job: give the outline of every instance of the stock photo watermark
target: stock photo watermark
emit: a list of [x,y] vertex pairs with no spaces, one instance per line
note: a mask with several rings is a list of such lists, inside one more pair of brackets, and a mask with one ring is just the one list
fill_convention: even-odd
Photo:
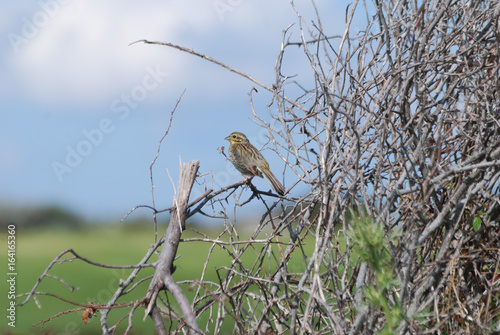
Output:
[[243,2],[243,0],[214,0],[212,4],[220,20],[223,21],[227,12],[232,12],[236,7],[240,6]]
[[7,226],[7,275],[6,273],[8,307],[7,308],[7,325],[14,328],[16,325],[16,300],[15,302],[16,292],[17,273],[16,264],[16,225],[11,224]]
[[33,14],[30,18],[24,16],[21,18],[22,24],[20,31],[18,33],[12,32],[7,33],[7,37],[13,49],[16,54],[20,52],[22,47],[26,45],[39,34],[40,30],[47,26],[50,22],[50,20],[60,13],[62,6],[63,6],[73,1],[74,0],[50,0],[42,1],[44,0],[38,2],[40,9]]
[[123,278],[127,278],[129,275],[126,269],[114,269],[110,272],[113,276],[108,282],[108,286],[103,288],[98,291],[96,295],[92,297],[90,296],[87,297],[87,301],[92,302],[99,304],[105,303],[109,301],[113,296],[118,288],[123,284]]
[[146,66],[146,72],[140,84],[133,87],[129,93],[120,94],[120,97],[113,100],[110,105],[111,112],[117,117],[115,118],[106,117],[100,120],[97,126],[91,129],[83,129],[81,132],[83,138],[75,146],[67,145],[65,148],[66,153],[64,161],[54,161],[50,164],[59,182],[63,182],[65,175],[73,172],[83,162],[85,157],[89,156],[93,152],[95,148],[101,145],[106,137],[116,129],[117,121],[119,120],[123,121],[129,116],[131,111],[137,108],[141,102],[145,100],[151,91],[155,90],[169,74],[165,72],[157,64],[156,68]]

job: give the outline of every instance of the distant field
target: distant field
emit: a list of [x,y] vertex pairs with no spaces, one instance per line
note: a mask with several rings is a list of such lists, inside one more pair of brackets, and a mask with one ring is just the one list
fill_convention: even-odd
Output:
[[[16,294],[28,292],[51,261],[63,250],[71,248],[80,255],[96,262],[119,265],[138,263],[153,242],[153,228],[147,226],[142,228],[121,226],[108,226],[106,227],[88,227],[82,230],[74,231],[55,229],[43,231],[24,231],[20,229],[16,231],[17,250],[16,261],[17,271]],[[91,266],[79,260],[54,266],[50,273],[59,277],[78,289],[72,292],[64,285],[55,279],[45,278],[37,290],[56,294],[68,300],[84,304],[91,301],[97,304],[106,302],[115,291],[120,278],[126,278],[131,270],[120,270],[104,269]],[[39,296],[38,300],[42,308],[38,308],[32,299],[25,305],[17,308],[15,329],[8,326],[4,315],[0,329],[0,333],[21,334],[41,334],[40,325],[32,327],[32,324],[77,307],[48,296]],[[175,263],[177,267],[174,277],[178,281],[199,278],[211,244],[202,242],[181,243],[178,253],[181,257]],[[100,334],[99,316],[90,320],[85,326],[81,320],[81,312],[60,315],[46,324],[44,330],[56,334]],[[215,248],[206,272],[205,280],[219,282],[214,268],[229,264],[231,259],[218,248]],[[143,309],[139,309],[135,314],[132,334],[154,334],[150,320],[142,321]],[[149,281],[145,281],[136,290],[119,301],[133,301],[145,295]],[[111,321],[115,322],[128,313],[129,308],[111,312]],[[249,248],[245,254],[250,262],[256,251]],[[7,293],[1,296],[2,306],[8,306]],[[143,269],[141,278],[153,273],[153,269]],[[182,238],[199,236],[187,230]],[[7,269],[6,258],[2,257],[1,269]],[[5,246],[6,236],[1,234],[1,245]],[[209,235],[215,238],[221,231]],[[122,333],[126,326],[124,321],[122,330],[116,333]],[[163,232],[165,227],[158,229]],[[188,290],[187,295],[193,295]],[[21,297],[18,302],[25,300]]]
[[[29,291],[50,262],[61,252],[66,249],[71,248],[82,256],[97,262],[113,264],[130,264],[137,263],[152,242],[152,233],[146,229],[124,229],[118,226],[103,228],[91,227],[87,229],[75,231],[64,230],[28,231],[17,230],[16,234],[17,242],[17,277],[16,294],[24,293]],[[124,278],[127,272],[121,273],[115,270],[97,268],[77,260],[59,265],[55,265],[50,273],[59,276],[69,284],[79,288],[72,292],[65,286],[56,280],[46,277],[37,290],[54,293],[68,300],[80,303],[91,301],[95,303],[103,303],[109,298],[116,288],[119,278]],[[52,316],[60,312],[78,307],[47,296],[39,296],[38,299],[42,308],[38,308],[32,299],[23,307],[17,307],[16,328],[12,329],[3,322],[0,328],[4,332],[8,330],[16,334],[40,334],[40,326],[32,327],[32,324]],[[86,326],[81,320],[81,312],[61,315],[45,325],[45,330],[52,330],[56,334],[100,334],[100,324],[97,318],[89,320]],[[134,329],[143,333],[151,333],[152,329],[148,327],[148,323],[138,319],[135,323]],[[7,297],[3,294],[2,301],[6,304]],[[145,273],[151,274],[152,270],[146,269]],[[18,302],[25,300],[21,297]],[[6,240],[2,235],[2,242]]]

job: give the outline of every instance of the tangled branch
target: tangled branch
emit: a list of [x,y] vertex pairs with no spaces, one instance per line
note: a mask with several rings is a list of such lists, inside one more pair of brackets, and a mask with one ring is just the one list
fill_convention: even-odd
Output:
[[[169,209],[172,215],[167,233],[149,250],[106,306],[112,307],[144,266],[155,266],[156,271],[145,296],[144,307],[161,335],[167,332],[162,315],[170,303],[160,304],[164,287],[176,298],[183,315],[170,332],[219,333],[229,324],[234,334],[294,334],[325,333],[343,334],[459,332],[473,334],[497,330],[500,317],[499,285],[500,241],[498,230],[500,219],[500,184],[499,33],[500,2],[496,1],[375,1],[361,10],[356,0],[346,11],[346,27],[342,36],[333,36],[324,31],[319,13],[311,24],[306,23],[296,9],[298,25],[285,29],[275,70],[275,83],[268,85],[200,53],[169,43],[142,40],[137,42],[167,46],[209,61],[246,78],[272,95],[266,114],[253,111],[254,120],[265,132],[269,140],[266,144],[284,161],[288,195],[281,197],[252,188],[250,198],[240,203],[236,191],[243,182],[217,189],[208,184],[202,196],[188,204],[189,191]],[[200,278],[176,283],[172,276],[178,243],[206,243],[210,246]],[[225,224],[217,238],[196,231],[201,237],[180,240],[185,219],[194,215],[217,218]],[[240,237],[236,227],[238,205],[258,200],[262,205],[262,212],[250,236]],[[310,62],[307,70],[310,80],[301,84],[286,71],[287,56],[299,52]],[[209,264],[216,250],[228,256],[229,262],[216,267],[217,281],[207,279]],[[160,260],[151,264],[146,261],[163,243]],[[103,334],[109,333],[106,310],[100,315]],[[182,289],[185,285],[195,293],[192,302],[187,301]],[[368,20],[362,28],[352,26],[363,13]],[[47,269],[39,280],[43,279],[62,253]],[[298,33],[300,40],[290,41],[293,33]],[[28,298],[35,294],[36,285]]]

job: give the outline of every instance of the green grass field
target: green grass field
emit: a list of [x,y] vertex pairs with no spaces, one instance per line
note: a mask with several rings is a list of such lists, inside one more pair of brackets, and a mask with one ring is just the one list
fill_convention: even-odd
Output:
[[[75,231],[60,229],[32,230],[24,231],[20,229],[16,231],[16,295],[29,292],[50,262],[65,249],[71,248],[81,256],[96,262],[116,265],[137,264],[154,241],[153,228],[146,226],[140,227],[117,226],[101,227],[91,226]],[[97,304],[107,302],[116,289],[119,279],[125,279],[132,270],[104,269],[89,265],[79,260],[54,265],[50,273],[61,278],[77,289],[72,292],[56,279],[46,278],[36,290],[53,293],[65,299],[83,304],[91,301]],[[26,305],[17,307],[15,328],[9,327],[4,315],[0,331],[4,334],[41,334],[41,325],[31,326],[35,323],[51,317],[58,313],[71,310],[78,307],[49,296],[38,296],[39,309],[32,298]],[[199,279],[211,244],[204,242],[185,242],[180,245],[178,252],[180,258],[174,263],[177,267],[174,277],[177,281]],[[52,334],[100,334],[99,314],[85,325],[81,319],[81,311],[58,316],[44,325],[44,330]],[[205,280],[219,282],[214,268],[230,264],[231,258],[218,247],[215,247],[206,271]],[[132,334],[151,334],[155,331],[149,318],[143,321],[144,309],[140,308],[134,314]],[[149,283],[148,279],[141,284],[131,293],[121,298],[119,302],[133,301],[144,296]],[[110,324],[115,323],[129,312],[130,307],[111,311]],[[259,251],[249,247],[242,258],[252,264]],[[6,292],[1,299],[5,312],[9,302]],[[143,269],[139,277],[142,278],[153,273],[153,269]],[[183,234],[183,238],[201,237],[188,230]],[[126,321],[119,326],[117,333],[122,334],[127,325]],[[182,286],[191,301],[193,293],[186,290],[187,286]],[[7,269],[6,258],[2,257],[2,268]],[[0,236],[3,247],[7,239],[5,234]],[[215,238],[220,231],[206,233]],[[24,300],[24,296],[17,299],[18,303]],[[160,227],[158,231],[163,232],[166,227]],[[157,260],[153,254],[151,261]],[[228,332],[233,328],[228,325]]]
[[[117,226],[103,228],[91,227],[76,231],[53,229],[30,231],[16,230],[16,237],[16,294],[26,293],[31,289],[50,262],[63,250],[71,248],[80,255],[97,262],[119,265],[137,263],[153,241],[151,230],[146,227],[142,229],[131,229]],[[78,260],[61,264],[56,264],[50,272],[53,275],[58,276],[77,289],[72,292],[63,284],[53,278],[46,278],[36,290],[55,294],[68,300],[84,304],[88,302],[103,303],[108,300],[116,289],[119,279],[124,278],[131,271],[97,268]],[[34,323],[48,318],[61,312],[78,307],[49,296],[39,296],[40,310],[32,299],[26,305],[16,308],[16,328],[9,327],[4,321],[0,328],[4,332],[9,331],[14,334],[41,334],[40,325],[33,327]],[[87,325],[83,324],[80,312],[60,316],[45,325],[44,329],[52,331],[56,334],[100,334],[100,324],[98,318],[90,319]],[[152,329],[149,322],[143,322],[138,317],[134,324],[134,329],[138,333],[151,333]],[[2,296],[3,306],[7,305],[7,293]],[[153,269],[145,269],[144,275],[151,274]],[[148,284],[144,284],[141,291],[146,290]],[[8,264],[2,264],[2,268],[6,269]],[[6,236],[1,236],[2,241],[6,241]],[[131,300],[140,296],[129,296]],[[23,296],[16,301],[24,301]]]

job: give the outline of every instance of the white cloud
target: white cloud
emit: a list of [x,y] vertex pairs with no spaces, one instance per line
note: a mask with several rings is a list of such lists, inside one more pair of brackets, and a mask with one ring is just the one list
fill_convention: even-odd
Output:
[[[23,12],[16,8],[17,20],[10,20],[12,26],[4,29],[21,37],[17,42],[10,33],[11,49],[7,60],[9,71],[15,78],[0,78],[0,87],[8,89],[3,94],[34,100],[53,107],[100,103],[114,98],[128,91],[143,78],[146,66],[156,67],[159,63],[165,71],[174,73],[170,83],[182,83],[191,68],[192,56],[157,46],[136,45],[129,47],[129,43],[141,39],[173,42],[197,50],[210,56],[217,54],[217,44],[224,49],[233,48],[234,42],[254,50],[270,43],[268,39],[271,31],[277,45],[272,54],[277,54],[280,42],[276,38],[287,25],[296,19],[289,3],[257,1],[230,0],[162,1],[158,0],[143,2],[110,0],[106,1],[90,0],[42,0]],[[198,41],[213,50],[199,50],[197,45],[188,45]],[[240,33],[243,40],[226,40],[227,35],[236,39]],[[254,53],[248,63],[259,62]],[[259,43],[254,46],[245,43]]]
[[[45,0],[45,4],[53,3],[49,10],[42,6],[35,7],[33,13],[19,18],[22,23],[10,38],[13,42],[8,64],[24,91],[45,102],[87,102],[112,96],[129,89],[143,77],[146,65],[154,66],[165,59],[165,52],[160,52],[159,48],[129,47],[128,44],[138,39],[145,38],[155,40],[175,40],[185,25],[191,26],[195,30],[206,30],[216,18],[200,15],[178,2],[161,2],[157,1],[141,3],[136,2],[102,1],[71,1],[67,4],[62,4],[55,0]],[[184,63],[180,53],[169,55],[169,64],[176,67],[182,67]]]

